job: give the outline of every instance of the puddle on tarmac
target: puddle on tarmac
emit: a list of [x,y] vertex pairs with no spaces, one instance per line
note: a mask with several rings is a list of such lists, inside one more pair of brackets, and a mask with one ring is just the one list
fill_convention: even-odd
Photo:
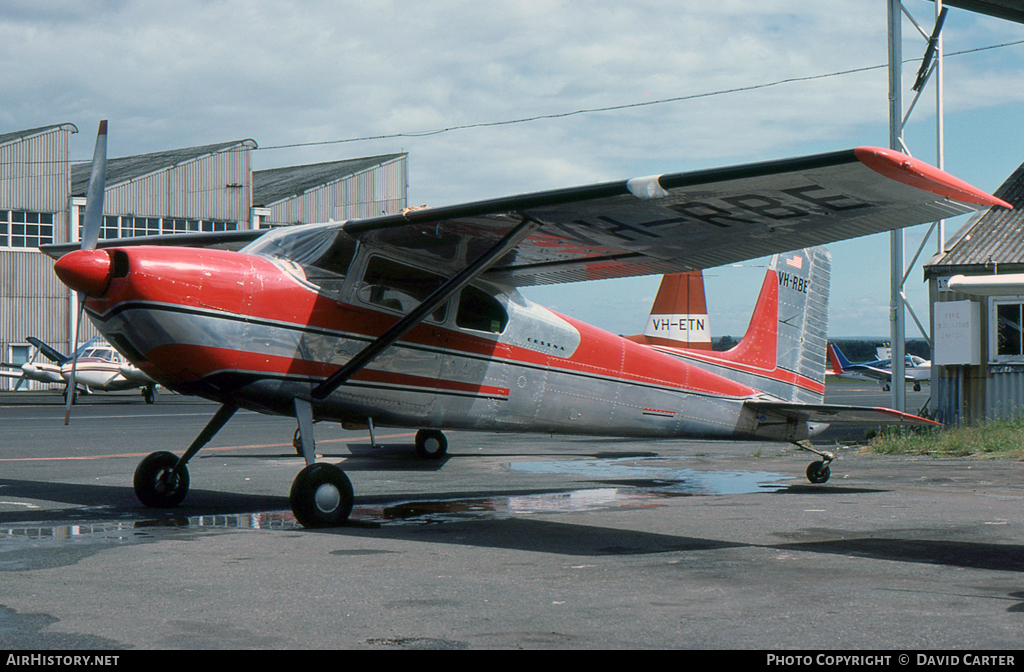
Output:
[[[523,462],[510,465],[514,471],[536,474],[583,476],[591,480],[621,482],[621,486],[596,487],[561,492],[490,497],[412,500],[385,505],[357,505],[351,514],[350,525],[360,527],[434,524],[548,513],[590,511],[605,508],[637,508],[663,506],[669,498],[774,492],[786,488],[792,477],[777,473],[760,471],[717,471],[682,468],[679,458],[628,457],[607,459]],[[15,527],[0,527],[0,550],[25,543],[86,541],[116,543],[145,541],[159,528],[186,528],[192,531],[225,529],[268,530],[302,529],[289,511],[266,512],[49,526],[28,524]]]
[[525,462],[511,464],[512,470],[536,474],[567,475],[580,476],[599,481],[609,480],[647,484],[647,488],[656,490],[666,494],[685,495],[724,495],[772,492],[786,488],[792,476],[763,471],[735,470],[730,471],[689,469],[678,466],[682,458],[672,457],[625,457],[608,459]]

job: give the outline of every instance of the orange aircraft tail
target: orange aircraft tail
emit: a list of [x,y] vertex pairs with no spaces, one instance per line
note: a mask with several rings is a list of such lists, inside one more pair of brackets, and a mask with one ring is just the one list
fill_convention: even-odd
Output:
[[649,316],[643,334],[626,337],[630,340],[643,344],[707,350],[712,350],[710,327],[708,319],[702,272],[696,271],[664,275]]

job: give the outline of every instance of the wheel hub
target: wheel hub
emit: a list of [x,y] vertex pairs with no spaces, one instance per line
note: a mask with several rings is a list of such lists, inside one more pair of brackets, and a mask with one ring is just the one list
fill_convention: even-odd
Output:
[[325,513],[330,513],[337,509],[341,501],[341,494],[338,488],[334,484],[326,483],[319,486],[316,490],[314,497],[315,504],[319,510]]

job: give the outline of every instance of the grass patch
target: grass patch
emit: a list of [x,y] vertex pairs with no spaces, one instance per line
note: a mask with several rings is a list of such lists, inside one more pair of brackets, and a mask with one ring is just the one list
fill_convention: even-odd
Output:
[[956,457],[975,456],[1024,460],[1024,419],[1008,421],[992,421],[973,426],[950,428],[937,428],[915,429],[896,427],[884,428],[868,440],[867,446],[870,451],[882,454],[907,455],[956,456]]

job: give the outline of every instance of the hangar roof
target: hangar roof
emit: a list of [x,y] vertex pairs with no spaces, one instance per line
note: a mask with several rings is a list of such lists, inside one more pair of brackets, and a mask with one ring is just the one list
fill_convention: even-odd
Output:
[[0,145],[9,144],[9,143],[22,140],[26,138],[41,134],[54,129],[62,129],[69,130],[73,133],[77,133],[78,129],[74,124],[68,123],[54,124],[42,127],[17,131],[0,135]]
[[1013,210],[997,207],[977,212],[954,236],[945,254],[934,258],[925,265],[925,275],[947,274],[951,272],[977,272],[980,266],[991,272],[997,266],[999,271],[1018,272],[1024,269],[1024,163],[1004,183],[994,194],[1013,205]]
[[[241,146],[250,149],[256,148],[255,140],[242,140],[171,150],[126,157],[108,159],[106,166],[106,184],[107,188],[167,169],[192,160],[230,150]],[[91,163],[87,162],[72,165],[72,196],[86,196],[91,167]]]
[[253,205],[257,207],[267,207],[282,200],[300,195],[308,191],[346,178],[369,169],[408,155],[405,153],[398,153],[353,159],[256,171],[253,174]]

